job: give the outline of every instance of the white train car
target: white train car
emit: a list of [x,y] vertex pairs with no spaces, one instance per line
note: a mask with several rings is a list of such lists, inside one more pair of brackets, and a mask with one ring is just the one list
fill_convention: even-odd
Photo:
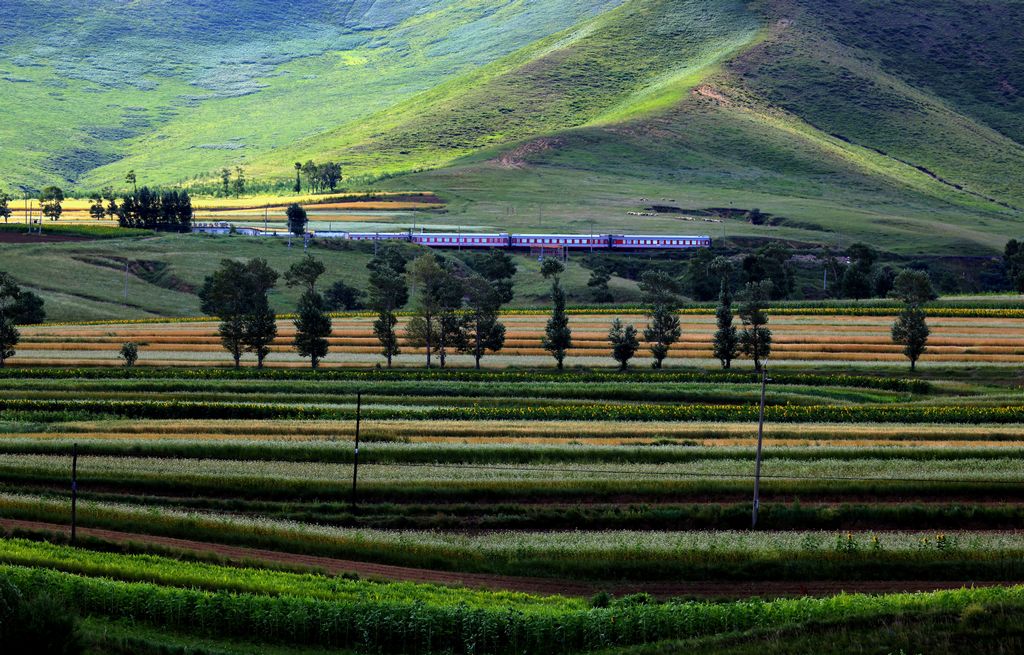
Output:
[[417,244],[435,248],[480,248],[487,249],[508,247],[510,237],[509,233],[494,233],[490,234],[480,233],[424,233],[415,233],[411,235],[410,241]]
[[608,248],[610,235],[568,235],[546,234],[512,234],[510,240],[510,246],[514,248],[564,248],[568,250],[575,249],[597,249]]
[[653,249],[663,250],[685,249],[707,247],[711,247],[711,240],[709,236],[682,236],[660,235],[612,235],[610,243],[612,249],[635,250]]
[[409,240],[409,232],[347,232],[347,239],[355,241],[366,241]]

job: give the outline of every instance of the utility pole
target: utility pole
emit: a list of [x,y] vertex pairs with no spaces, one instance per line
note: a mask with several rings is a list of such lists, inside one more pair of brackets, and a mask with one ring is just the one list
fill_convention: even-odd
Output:
[[756,454],[754,494],[752,514],[752,529],[756,529],[758,520],[759,502],[759,491],[761,470],[762,454],[763,432],[765,407],[766,385],[768,380],[767,373],[767,358],[762,365],[761,374],[762,372],[759,418]]
[[73,460],[72,464],[71,501],[71,542],[72,546],[76,545],[77,533],[77,461],[78,457],[77,450],[77,443],[74,443],[72,453]]
[[361,418],[361,392],[357,392],[357,410],[356,417],[355,440],[354,457],[353,476],[351,502],[353,512],[355,512],[357,503],[357,481],[359,457],[359,446]]
[[265,205],[264,226],[264,235],[262,236],[267,236],[268,230],[268,217],[269,205]]

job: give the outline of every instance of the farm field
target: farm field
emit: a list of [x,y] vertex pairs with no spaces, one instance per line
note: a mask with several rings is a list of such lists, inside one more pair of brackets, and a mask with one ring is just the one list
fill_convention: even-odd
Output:
[[[229,366],[233,361],[220,344],[215,321],[127,324],[48,325],[24,328],[22,341],[12,362],[16,365],[59,366],[119,365],[117,354],[121,344],[129,340],[140,344],[139,364],[151,366]],[[771,323],[774,334],[772,361],[783,366],[811,362],[840,366],[900,365],[905,359],[889,337],[893,310],[882,308],[876,316],[841,315],[825,313],[800,314],[801,309],[778,311]],[[1024,362],[1024,321],[1018,318],[992,318],[983,310],[935,310],[930,322],[932,334],[922,366],[959,366],[984,363],[1007,366]],[[614,364],[608,348],[607,335],[611,320],[619,315],[642,331],[646,324],[645,315],[605,309],[602,314],[589,314],[583,309],[569,318],[574,340],[566,361],[569,366],[608,366]],[[508,328],[505,346],[499,353],[483,358],[482,365],[489,367],[525,366],[534,367],[553,364],[541,345],[547,313],[515,312],[502,318]],[[380,362],[378,343],[372,332],[373,316],[341,315],[334,319],[329,353],[322,365],[326,367],[365,366]],[[714,318],[711,312],[696,310],[681,317],[683,339],[671,348],[668,365],[711,365]],[[290,320],[281,320],[267,365],[274,367],[302,367],[291,346],[295,328]],[[424,353],[406,344],[395,361],[399,367],[422,366]],[[454,354],[447,359],[455,367],[472,365],[472,357]],[[403,332],[408,318],[399,319],[398,330]]]
[[[793,645],[857,639],[864,625],[889,625],[895,612],[904,617],[895,639],[953,641],[976,631],[961,615],[1003,616],[1021,600],[1024,505],[1024,415],[1015,374],[1000,366],[933,364],[911,380],[902,370],[796,362],[772,370],[757,532],[749,530],[758,380],[749,369],[724,372],[678,364],[662,372],[515,368],[505,370],[336,368],[325,370],[166,367],[6,368],[0,375],[0,498],[0,569],[11,580],[74,598],[85,639],[104,652],[115,644],[176,644],[186,630],[213,652],[243,652],[257,642],[268,652],[470,652],[526,652],[558,633],[555,651],[672,652],[685,646],[715,652],[727,632],[736,651],[763,643],[766,631],[830,620],[829,628],[774,638]],[[66,548],[72,445],[76,452],[78,549]],[[353,495],[356,394],[361,392],[359,466]],[[237,619],[229,630],[200,608],[217,606]],[[1011,630],[987,638],[1016,644]],[[377,627],[353,631],[351,619]]]

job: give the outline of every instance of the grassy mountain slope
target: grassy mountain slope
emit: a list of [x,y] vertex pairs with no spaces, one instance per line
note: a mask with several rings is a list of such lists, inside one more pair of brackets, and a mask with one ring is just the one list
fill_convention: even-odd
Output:
[[450,76],[484,64],[618,4],[622,0],[553,0],[539,4],[522,0],[342,0],[330,3],[238,0],[179,3],[149,0],[125,4],[108,0],[35,2],[17,0],[5,4],[4,36],[0,38],[0,126],[0,179],[11,187],[52,182],[91,187],[122,180],[128,168],[135,168],[147,182],[172,182],[252,159],[258,154],[304,139],[367,115],[435,85]]
[[[1024,82],[1017,60],[1005,54],[1021,49],[1013,29],[1021,5],[1009,2],[987,2],[992,18],[955,42],[976,38],[975,54],[953,71],[944,35],[957,33],[964,21],[953,11],[957,2],[910,3],[912,11],[893,28],[886,23],[898,6],[842,0],[825,5],[809,2],[763,2],[752,7],[765,27],[759,37],[719,66],[708,66],[687,78],[690,92],[674,102],[633,105],[634,110],[520,143],[500,154],[482,153],[462,159],[454,168],[416,175],[412,183],[451,190],[470,215],[483,211],[499,214],[497,205],[543,204],[550,221],[580,225],[594,219],[642,231],[665,220],[625,217],[628,210],[641,209],[640,197],[673,198],[686,207],[756,207],[787,218],[778,228],[731,224],[728,233],[844,244],[859,238],[905,253],[947,251],[972,254],[990,253],[1019,231],[1024,203],[1024,147],[1015,139],[1020,119],[1011,89]],[[637,0],[606,16],[659,4]],[[934,42],[938,55],[913,55],[917,46]],[[1003,89],[1001,106],[983,91],[991,86]],[[648,26],[636,30],[651,32],[662,18],[654,13]],[[903,20],[930,26],[915,32]],[[958,84],[944,84],[946,70]],[[731,10],[720,4],[715,13]]]

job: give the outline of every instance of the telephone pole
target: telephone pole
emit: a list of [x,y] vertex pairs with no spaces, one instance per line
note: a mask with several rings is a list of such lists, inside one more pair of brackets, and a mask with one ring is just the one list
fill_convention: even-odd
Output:
[[759,498],[762,455],[763,432],[765,408],[766,384],[768,380],[767,373],[767,359],[762,364],[761,375],[761,386],[759,416],[758,431],[756,454],[754,492],[752,515],[752,529],[756,529],[757,525],[759,508]]

